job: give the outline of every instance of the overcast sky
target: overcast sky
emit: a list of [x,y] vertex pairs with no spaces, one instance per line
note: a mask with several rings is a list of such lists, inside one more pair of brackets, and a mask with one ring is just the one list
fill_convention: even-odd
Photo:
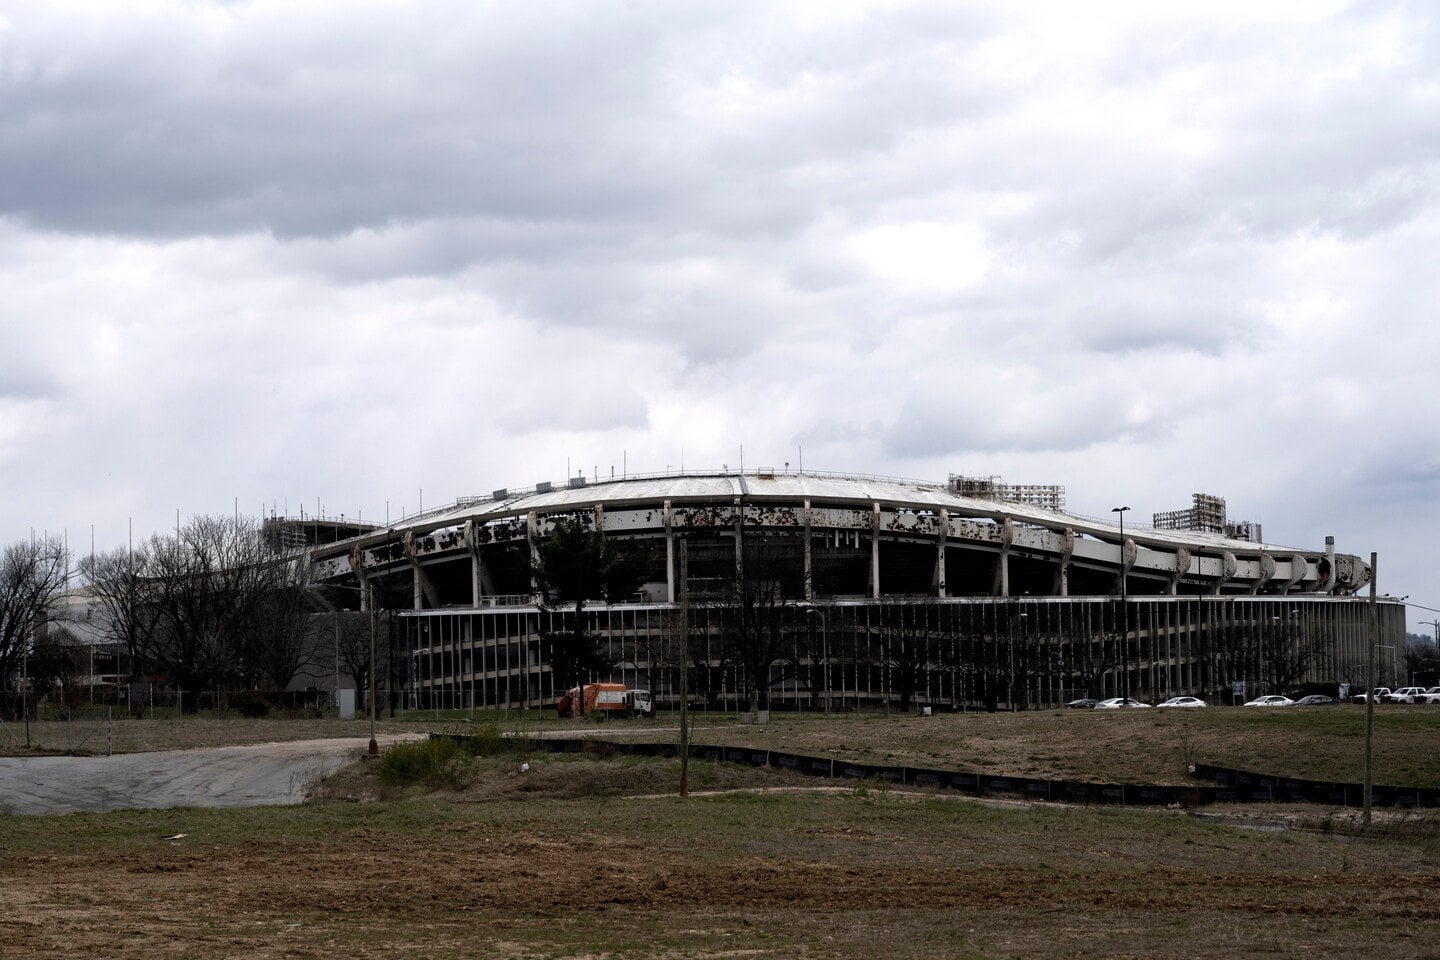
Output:
[[804,467],[934,479],[958,472],[1066,485],[1072,510],[1095,516],[1128,504],[1133,522],[1213,492],[1277,543],[1379,555],[1381,590],[1440,608],[1434,558],[1440,484],[1440,330],[1434,321],[1440,287],[1440,15],[1432,3],[1037,3],[643,2],[36,2],[0,7],[0,541],[67,530],[73,548],[111,547],[190,515],[276,508],[378,519],[474,494],[566,475],[721,466]]

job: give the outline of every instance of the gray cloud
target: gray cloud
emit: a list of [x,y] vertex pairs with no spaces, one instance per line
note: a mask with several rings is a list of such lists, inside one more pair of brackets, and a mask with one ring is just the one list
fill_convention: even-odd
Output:
[[396,7],[175,2],[140,11],[59,4],[12,5],[0,29],[0,454],[13,489],[0,531],[138,521],[287,498],[373,515],[427,501],[560,476],[566,461],[642,469],[747,462],[806,466],[941,478],[956,468],[1071,486],[1076,509],[1108,510],[1112,495],[1163,510],[1204,488],[1302,544],[1333,527],[1362,551],[1371,512],[1381,549],[1418,556],[1413,531],[1432,524],[1436,330],[1439,17],[1422,5],[1360,3],[1329,10],[1163,5],[1121,16],[1039,1],[978,12],[954,4],[484,5],[436,0]]

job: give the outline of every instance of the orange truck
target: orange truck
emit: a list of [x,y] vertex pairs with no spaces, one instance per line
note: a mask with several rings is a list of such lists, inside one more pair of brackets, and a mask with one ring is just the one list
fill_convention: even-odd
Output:
[[[608,716],[625,717],[639,716],[650,717],[654,715],[653,703],[649,690],[629,690],[622,683],[590,683],[583,686],[583,714],[600,720]],[[577,685],[565,693],[556,705],[560,718],[576,717],[582,715],[578,709],[582,688]]]

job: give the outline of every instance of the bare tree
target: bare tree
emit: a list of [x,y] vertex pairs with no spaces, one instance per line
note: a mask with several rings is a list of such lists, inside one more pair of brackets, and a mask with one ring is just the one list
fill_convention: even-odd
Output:
[[712,606],[718,611],[719,643],[724,658],[735,667],[736,677],[750,709],[768,709],[770,686],[797,674],[803,658],[800,647],[807,634],[797,601],[802,589],[794,562],[783,544],[759,537],[740,541],[741,558]]
[[87,591],[99,616],[97,627],[100,634],[125,652],[131,681],[146,671],[141,652],[149,648],[163,611],[159,596],[164,583],[154,574],[151,556],[145,543],[137,549],[121,549],[84,558],[79,565],[80,576],[88,584]]
[[[136,549],[100,555],[83,566],[93,596],[103,613],[103,633],[126,648],[132,661],[191,695],[202,689],[277,689],[285,687],[312,659],[314,644],[309,642],[309,600],[301,587],[295,559],[274,554],[263,539],[259,525],[248,518],[196,517],[172,534],[154,534]],[[183,708],[194,711],[199,702],[193,695],[182,700]]]
[[72,705],[78,702],[80,677],[82,673],[78,638],[69,629],[52,622],[36,633],[30,652],[26,672],[31,694],[38,699],[55,698]]
[[1402,654],[1407,679],[1419,685],[1428,685],[1423,678],[1433,680],[1440,672],[1440,650],[1431,638],[1407,633]]
[[67,581],[69,573],[68,559],[62,539],[53,537],[14,542],[5,548],[0,557],[0,686],[18,690],[22,665],[38,627],[47,618],[47,612]]
[[900,710],[908,712],[915,696],[924,683],[937,657],[937,641],[931,622],[933,618],[930,605],[910,603],[888,604],[879,607],[874,613],[870,628],[872,654],[888,674],[888,690],[900,697]]
[[351,680],[356,692],[368,691],[371,644],[369,627],[367,621],[368,612],[358,613],[346,612],[339,614],[339,626],[336,641],[340,672]]

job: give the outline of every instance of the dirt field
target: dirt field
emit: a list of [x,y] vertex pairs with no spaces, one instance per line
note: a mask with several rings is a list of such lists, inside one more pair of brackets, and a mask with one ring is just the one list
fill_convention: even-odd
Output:
[[[471,785],[445,797],[406,791],[383,802],[328,801],[295,808],[151,811],[44,818],[0,818],[0,957],[810,957],[1315,956],[1355,948],[1366,957],[1436,957],[1429,935],[1440,918],[1440,831],[1434,818],[1389,816],[1362,839],[1311,811],[1272,809],[1316,829],[1262,832],[1171,812],[986,805],[970,800],[861,788],[833,792],[728,793],[683,799],[650,795],[674,787],[673,762],[538,757],[526,775],[509,758],[479,761]],[[812,786],[763,771],[695,764],[697,788],[743,785]],[[336,780],[331,796],[362,800],[380,793],[366,767]]]

